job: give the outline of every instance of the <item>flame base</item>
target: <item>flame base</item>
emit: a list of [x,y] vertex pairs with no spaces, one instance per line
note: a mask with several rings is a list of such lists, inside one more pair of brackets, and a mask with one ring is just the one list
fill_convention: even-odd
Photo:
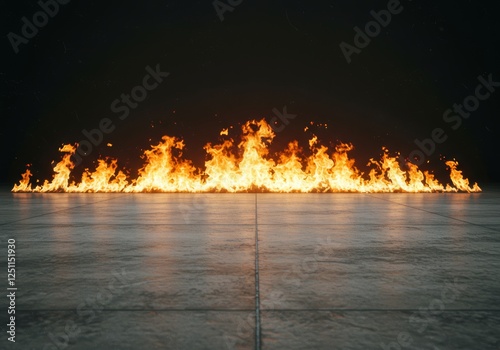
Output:
[[355,160],[348,157],[348,152],[354,148],[349,144],[339,144],[331,154],[326,146],[318,144],[317,137],[313,136],[309,141],[310,156],[305,157],[296,140],[292,141],[276,160],[269,157],[269,146],[276,134],[264,119],[259,121],[251,120],[242,126],[241,142],[237,146],[239,152],[233,153],[235,142],[230,138],[217,145],[207,144],[204,148],[210,159],[205,162],[205,170],[196,168],[191,161],[182,158],[183,141],[175,137],[164,136],[161,142],[144,152],[145,164],[140,170],[137,178],[131,179],[121,171],[117,171],[118,163],[117,159],[107,160],[99,159],[96,169],[92,172],[86,169],[79,182],[69,181],[75,166],[70,157],[78,150],[76,145],[64,145],[59,149],[64,154],[61,161],[53,168],[54,174],[51,181],[45,180],[42,185],[33,186],[30,181],[32,174],[28,168],[22,176],[21,181],[12,188],[12,192],[281,192],[464,192],[480,192],[481,188],[476,184],[469,186],[469,180],[463,177],[456,161],[447,161],[445,165],[449,166],[451,184],[442,185],[430,172],[420,170],[417,165],[406,163],[406,170],[402,169],[396,157],[390,157],[386,147],[380,160],[371,159],[369,163],[370,169],[366,175],[355,167]]

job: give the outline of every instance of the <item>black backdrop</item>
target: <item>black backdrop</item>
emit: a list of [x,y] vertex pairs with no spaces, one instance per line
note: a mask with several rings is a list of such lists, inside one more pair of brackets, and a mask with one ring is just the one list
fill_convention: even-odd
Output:
[[[3,34],[0,76],[1,86],[1,165],[0,182],[12,184],[30,163],[37,179],[51,176],[51,161],[60,159],[58,148],[64,143],[74,143],[83,139],[82,130],[96,129],[103,118],[111,119],[115,128],[83,160],[83,167],[91,167],[99,155],[117,157],[122,166],[137,169],[142,163],[139,154],[166,134],[183,137],[187,145],[186,156],[201,166],[205,158],[203,144],[217,141],[219,131],[230,125],[237,126],[248,119],[274,117],[273,109],[284,109],[297,116],[276,136],[275,151],[293,139],[306,140],[302,129],[312,121],[328,124],[328,128],[311,127],[324,143],[331,146],[339,141],[352,142],[356,148],[352,153],[361,168],[370,157],[379,157],[382,145],[406,155],[417,148],[413,140],[430,138],[434,129],[442,127],[448,138],[426,157],[428,168],[442,168],[441,154],[458,160],[467,177],[480,183],[500,181],[498,149],[500,88],[485,98],[455,131],[443,118],[443,113],[474,93],[480,76],[500,81],[498,2],[400,0],[401,9],[360,52],[352,54],[348,63],[340,48],[342,42],[354,46],[355,26],[363,29],[373,18],[371,12],[388,9],[388,1],[333,1],[261,0],[106,2],[73,1],[60,5],[53,17],[38,15],[38,33],[17,46],[10,43],[14,35],[22,35],[23,17],[31,21],[42,6],[34,1],[21,0],[4,4],[0,24]],[[157,67],[169,74],[123,121],[110,108],[111,102],[141,83],[148,67]],[[219,18],[214,5],[229,7]]]

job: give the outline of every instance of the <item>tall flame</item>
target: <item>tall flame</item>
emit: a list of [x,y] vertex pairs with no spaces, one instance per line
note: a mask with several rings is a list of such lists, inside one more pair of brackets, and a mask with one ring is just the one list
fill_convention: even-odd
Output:
[[[222,143],[214,145],[208,143],[204,148],[209,158],[205,163],[204,169],[199,169],[182,157],[184,142],[176,137],[163,136],[162,141],[144,152],[145,163],[138,173],[138,178],[131,179],[121,171],[117,172],[118,164],[117,159],[107,160],[99,159],[96,169],[92,172],[85,170],[79,183],[69,180],[75,166],[70,157],[77,151],[74,145],[65,145],[58,150],[64,154],[61,161],[55,166],[52,181],[45,180],[42,185],[33,186],[30,182],[31,173],[29,169],[23,174],[20,183],[13,187],[12,192],[240,192],[257,191],[282,192],[481,192],[480,187],[476,183],[471,187],[468,179],[464,179],[461,171],[457,170],[458,162],[447,160],[452,184],[443,185],[429,172],[420,170],[418,166],[408,162],[406,171],[402,169],[396,157],[390,157],[386,147],[380,160],[371,159],[368,164],[371,168],[367,176],[355,167],[355,160],[350,158],[348,154],[354,147],[350,144],[339,143],[332,153],[326,146],[319,144],[316,135],[309,140],[310,155],[305,157],[297,141],[290,142],[285,150],[275,159],[269,156],[269,146],[276,135],[270,126],[264,119],[259,121],[251,120],[242,126],[241,142],[237,146],[238,152],[234,153],[235,143],[232,139],[226,139]],[[227,128],[220,135],[228,135]]]

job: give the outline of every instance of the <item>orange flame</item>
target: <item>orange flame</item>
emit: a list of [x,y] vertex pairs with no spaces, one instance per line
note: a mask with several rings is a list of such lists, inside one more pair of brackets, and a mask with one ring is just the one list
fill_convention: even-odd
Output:
[[[79,183],[69,181],[74,166],[70,156],[76,152],[76,146],[66,145],[59,149],[64,154],[61,161],[55,166],[53,179],[33,188],[30,182],[31,173],[29,169],[23,174],[20,183],[12,188],[12,192],[242,192],[257,191],[282,192],[481,192],[480,187],[476,183],[470,188],[468,179],[464,179],[461,171],[457,170],[458,162],[448,160],[446,164],[450,169],[450,177],[452,184],[443,185],[430,173],[426,171],[422,172],[415,164],[407,163],[408,170],[403,170],[395,157],[390,156],[386,147],[380,160],[371,159],[368,164],[371,168],[367,176],[356,168],[354,159],[349,158],[348,152],[354,148],[351,144],[340,143],[331,154],[326,146],[319,144],[316,135],[309,140],[310,156],[305,157],[297,141],[290,142],[285,150],[279,154],[276,160],[269,156],[269,147],[275,135],[270,125],[264,119],[259,121],[251,120],[242,126],[241,142],[237,145],[238,153],[234,153],[235,142],[231,139],[226,139],[222,143],[214,145],[208,143],[204,148],[209,157],[203,170],[195,167],[190,160],[182,159],[183,141],[175,137],[163,136],[162,141],[144,152],[145,164],[140,170],[137,178],[131,179],[121,171],[117,171],[117,160],[98,160],[98,165],[94,171],[85,170]],[[227,128],[220,135],[227,135]]]

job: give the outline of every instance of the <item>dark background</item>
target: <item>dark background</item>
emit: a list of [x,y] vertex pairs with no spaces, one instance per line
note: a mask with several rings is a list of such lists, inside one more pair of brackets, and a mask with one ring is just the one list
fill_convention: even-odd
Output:
[[[51,162],[60,159],[59,147],[64,143],[74,143],[83,139],[82,129],[95,129],[103,117],[110,117],[117,127],[84,161],[79,168],[92,167],[99,155],[118,157],[120,166],[136,169],[142,164],[141,152],[166,134],[184,138],[187,145],[185,155],[201,167],[205,158],[204,143],[219,141],[219,130],[232,125],[236,128],[248,119],[273,117],[272,108],[280,110],[286,105],[289,113],[298,115],[276,138],[272,150],[277,151],[293,139],[308,140],[302,129],[311,122],[328,123],[328,129],[311,127],[324,144],[331,146],[340,141],[353,143],[356,147],[352,154],[361,169],[371,157],[379,158],[382,145],[406,155],[415,148],[414,138],[427,139],[435,127],[446,129],[448,140],[440,145],[423,168],[444,169],[440,156],[457,159],[466,176],[479,183],[500,181],[498,112],[500,91],[495,93],[454,132],[442,119],[443,112],[474,92],[478,76],[492,74],[495,81],[500,81],[500,31],[498,23],[499,5],[494,1],[400,1],[404,8],[379,35],[348,64],[339,47],[341,41],[353,44],[354,26],[364,27],[371,18],[370,11],[387,9],[387,1],[349,1],[245,0],[220,20],[211,0],[203,1],[91,2],[75,1],[60,6],[59,13],[15,54],[6,36],[10,32],[21,34],[22,16],[31,18],[40,8],[36,1],[21,1],[4,3],[0,24],[3,35],[0,76],[1,86],[1,145],[0,182],[12,185],[30,163],[35,178],[44,179],[51,176]],[[143,81],[146,66],[158,65],[171,74],[122,122],[110,109],[111,102]]]

